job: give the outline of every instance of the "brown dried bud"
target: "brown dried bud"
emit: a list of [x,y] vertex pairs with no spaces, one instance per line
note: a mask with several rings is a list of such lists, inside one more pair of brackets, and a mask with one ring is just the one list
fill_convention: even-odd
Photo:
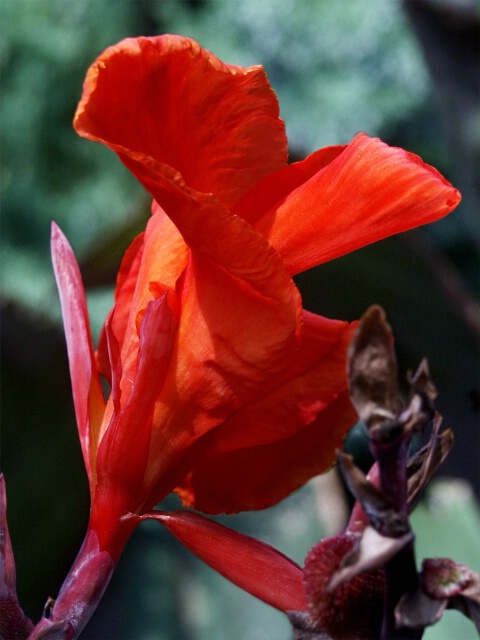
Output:
[[372,436],[376,429],[387,422],[394,421],[402,407],[397,378],[397,365],[393,345],[393,336],[389,325],[386,320],[385,313],[381,307],[375,305],[369,308],[361,319],[356,333],[349,348],[348,357],[348,380],[351,401],[355,407],[360,418],[364,423]]

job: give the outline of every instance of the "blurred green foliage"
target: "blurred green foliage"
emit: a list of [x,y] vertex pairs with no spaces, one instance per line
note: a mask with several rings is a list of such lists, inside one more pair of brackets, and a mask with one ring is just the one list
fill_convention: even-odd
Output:
[[[461,481],[444,480],[432,483],[427,495],[427,500],[418,507],[412,517],[412,526],[416,534],[416,550],[419,567],[423,558],[442,557],[450,557],[457,562],[467,564],[472,570],[480,572],[480,544],[478,540],[478,532],[480,528],[480,511],[469,486]],[[427,629],[424,636],[424,640],[451,640],[455,638],[467,640],[476,636],[472,622],[456,611],[447,611],[439,624]]]
[[[87,519],[88,495],[76,433],[57,297],[49,262],[49,228],[52,218],[64,229],[80,259],[85,278],[95,337],[111,301],[115,270],[124,249],[148,215],[149,201],[134,179],[107,149],[78,138],[70,125],[87,67],[104,48],[127,36],[172,32],[192,36],[228,63],[263,64],[278,95],[290,140],[292,158],[299,158],[321,146],[346,142],[360,129],[421,154],[464,191],[464,201],[456,214],[426,230],[424,240],[415,235],[392,239],[320,267],[298,279],[307,308],[328,316],[354,320],[372,302],[384,304],[394,328],[402,373],[426,354],[441,393],[439,406],[457,433],[457,444],[446,470],[478,481],[479,434],[478,429],[478,345],[462,304],[448,295],[441,277],[451,275],[469,301],[478,272],[477,192],[473,189],[480,138],[471,127],[468,147],[452,144],[451,118],[463,123],[461,73],[449,85],[450,96],[458,96],[453,109],[440,99],[400,3],[393,0],[91,0],[0,0],[0,142],[2,357],[2,468],[6,472],[11,533],[16,557],[20,600],[29,615],[37,619],[47,595],[55,595],[79,546]],[[156,524],[144,524],[132,539],[97,615],[83,635],[89,638],[161,638],[165,640],[288,640],[290,632],[284,616],[259,603],[203,566]],[[225,521],[280,548],[299,562],[325,530],[314,507],[310,485],[274,508],[261,513],[245,514]],[[478,512],[472,499],[454,516],[422,506],[415,521],[421,550],[438,540],[438,554],[461,560],[455,549],[471,549],[471,557],[480,557],[478,541],[468,533]],[[466,638],[472,626],[441,632],[431,638]],[[468,53],[454,44],[444,49],[464,65]],[[365,447],[361,440],[349,444],[356,452]],[[178,504],[170,497],[165,508]]]
[[207,2],[205,11],[190,11],[189,3],[161,2],[152,4],[152,12],[165,22],[175,26],[175,31],[198,39],[220,57],[246,66],[262,63],[278,95],[289,138],[294,149],[311,151],[320,147],[347,142],[359,131],[378,132],[386,122],[406,115],[421,104],[428,91],[428,78],[417,44],[405,25],[400,6],[395,2],[355,0],[334,3],[303,0],[278,2],[272,1],[245,0],[241,2]]
[[126,170],[112,158],[107,150],[79,139],[72,130],[72,118],[81,90],[86,70],[95,57],[107,46],[122,38],[135,23],[135,3],[124,1],[109,2],[52,0],[3,0],[1,4],[1,125],[2,269],[2,291],[48,313],[51,308],[51,293],[47,287],[51,282],[48,245],[51,219],[55,220],[70,237],[75,248],[81,255],[114,225],[121,225],[139,197],[140,188]]

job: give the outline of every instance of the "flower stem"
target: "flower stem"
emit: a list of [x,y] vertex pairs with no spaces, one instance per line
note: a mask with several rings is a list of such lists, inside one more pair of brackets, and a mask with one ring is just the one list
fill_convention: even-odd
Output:
[[93,530],[89,530],[77,557],[64,583],[48,617],[43,617],[30,634],[28,640],[71,640],[77,638],[89,620],[99,603],[111,578],[115,565],[113,558],[107,551],[100,550],[97,535]]
[[[413,541],[399,551],[384,567],[385,579],[384,616],[380,640],[419,640],[423,634],[423,629],[397,628],[395,621],[395,608],[403,594],[414,591],[418,585],[418,575],[415,562],[414,545]],[[371,449],[379,464],[380,472],[380,488],[391,499],[394,511],[405,518],[405,523],[408,528],[407,477],[408,447],[410,439],[407,434],[403,433],[399,437],[387,442],[380,442],[373,439],[370,442]]]

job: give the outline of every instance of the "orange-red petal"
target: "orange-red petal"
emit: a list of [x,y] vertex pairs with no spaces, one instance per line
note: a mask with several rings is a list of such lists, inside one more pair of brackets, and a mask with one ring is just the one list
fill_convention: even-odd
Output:
[[157,407],[149,466],[152,482],[171,461],[205,432],[217,425],[241,405],[265,393],[274,386],[279,375],[283,374],[286,359],[297,348],[300,335],[301,303],[299,293],[280,259],[262,236],[253,230],[244,220],[225,211],[216,200],[191,191],[183,184],[163,179],[163,198],[165,206],[191,250],[190,262],[177,287],[181,310],[178,338],[172,358],[175,369],[168,377]]
[[[422,162],[418,156],[398,148],[389,147],[378,139],[359,134],[334,159],[287,195],[285,195],[283,185],[289,170],[299,172],[295,165],[268,179],[268,187],[273,192],[278,189],[280,200],[262,213],[256,211],[254,227],[263,234],[279,253],[292,275],[392,235],[439,219],[454,209],[460,201],[460,193],[448,183],[436,169]],[[269,198],[269,204],[275,201],[273,193]]]
[[[110,329],[119,345],[123,344],[124,337],[131,308],[143,251],[144,233],[142,232],[132,242],[123,257],[117,276],[117,280],[114,297],[115,298],[114,313],[109,314]],[[111,382],[112,373],[105,325],[101,332],[96,353],[97,364],[100,374]]]
[[190,263],[177,290],[182,305],[178,344],[177,378],[198,397],[200,388],[204,410],[218,409],[223,393],[236,396],[238,403],[259,393],[284,366],[284,356],[296,348],[300,330],[301,304],[299,293],[280,259],[260,234],[254,231],[244,220],[225,211],[216,200],[190,191],[187,187],[165,180],[162,193],[169,213],[191,250]]
[[335,462],[335,449],[341,445],[342,438],[356,420],[355,413],[349,402],[346,390],[346,351],[353,329],[346,323],[332,321],[304,312],[304,333],[301,348],[286,361],[283,377],[277,376],[275,389],[242,407],[220,425],[200,443],[202,453],[190,460],[191,469],[177,490],[185,504],[212,513],[264,508],[273,504],[303,484],[313,475],[323,472]]
[[90,68],[85,81],[83,94],[74,119],[75,130],[82,136],[103,143],[119,154],[142,183],[142,165],[165,164],[179,172],[189,186],[198,191],[214,194],[228,207],[258,181],[284,165],[287,157],[287,143],[283,120],[278,117],[279,111],[277,100],[261,66],[245,68],[224,63],[189,38],[172,35],[164,35],[160,37],[127,39],[107,49]]
[[357,418],[349,400],[347,392],[343,392],[320,413],[315,421],[301,428],[289,437],[268,444],[243,448],[224,453],[201,456],[191,472],[176,490],[185,506],[191,506],[207,513],[236,513],[240,511],[262,509],[275,504],[303,485],[310,479],[331,467],[334,460],[333,451],[341,446],[345,435]]
[[305,159],[288,165],[276,172],[264,178],[242,197],[232,208],[232,212],[244,218],[254,226],[258,219],[271,210],[276,210],[290,193],[302,185],[330,163],[345,149],[344,145],[323,148],[311,154]]
[[[139,341],[138,323],[149,302],[161,296],[164,290],[175,290],[177,282],[188,262],[188,248],[178,230],[161,208],[157,205],[144,233],[142,246],[133,259],[131,267],[117,285],[117,290],[113,328],[122,348],[121,354],[124,378],[134,379]],[[128,251],[125,259],[128,265]],[[121,315],[117,321],[117,314]]]

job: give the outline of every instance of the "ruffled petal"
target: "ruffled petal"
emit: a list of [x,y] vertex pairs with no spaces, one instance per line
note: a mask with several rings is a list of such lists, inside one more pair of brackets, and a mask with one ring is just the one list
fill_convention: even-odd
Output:
[[261,215],[257,211],[254,225],[280,254],[291,273],[295,274],[389,236],[439,219],[454,209],[460,201],[460,193],[448,183],[436,169],[422,162],[419,157],[398,148],[389,147],[378,139],[359,134],[337,157],[285,197],[282,184],[288,171],[278,173],[278,186],[274,176],[268,182],[270,190],[278,189],[281,196],[278,202]]
[[180,36],[164,35],[159,37],[127,39],[106,50],[89,69],[84,85],[84,91],[74,119],[75,130],[82,136],[102,143],[114,149],[143,184],[143,171],[153,164],[165,164],[179,172],[189,186],[198,191],[212,193],[228,207],[263,177],[285,165],[287,157],[287,144],[284,123],[280,120],[278,102],[262,68],[258,66],[247,68],[225,64],[193,40]]
[[230,529],[197,514],[185,511],[172,513],[154,512],[143,517],[157,520],[169,530],[181,543],[216,571],[242,589],[281,611],[295,611],[307,609],[303,590],[303,572],[301,567],[272,547],[260,541]]
[[149,466],[152,483],[172,460],[171,456],[180,456],[184,449],[211,428],[217,425],[241,405],[267,392],[284,372],[286,358],[298,348],[301,320],[301,301],[298,291],[280,259],[260,234],[254,231],[244,220],[225,211],[215,199],[191,191],[182,183],[175,183],[159,176],[162,189],[163,204],[191,250],[190,262],[177,287],[181,310],[178,338],[171,358],[175,371],[168,377],[157,407]]
[[185,505],[211,513],[234,512],[246,509],[258,509],[270,506],[303,484],[311,477],[328,469],[335,462],[335,449],[341,446],[342,438],[356,421],[356,415],[349,402],[346,390],[346,351],[355,327],[342,322],[332,321],[304,312],[304,331],[301,350],[285,363],[285,376],[277,380],[277,386],[269,393],[239,409],[206,437],[197,454],[190,459],[191,470],[177,490]]
[[334,464],[334,450],[342,446],[343,438],[356,420],[356,414],[349,400],[347,392],[343,392],[318,415],[317,419],[288,437],[269,444],[249,447],[215,455],[203,454],[182,484],[175,490],[180,496],[184,505],[193,507],[206,513],[235,513],[246,510],[258,510],[272,506],[302,486],[314,476],[324,472]]
[[68,354],[74,403],[78,430],[91,491],[95,485],[95,459],[101,422],[104,414],[105,406],[95,362],[86,301],[81,275],[73,252],[67,240],[56,224],[52,222],[51,241],[52,260],[60,297]]
[[265,390],[272,382],[271,378],[284,372],[286,356],[298,347],[301,318],[301,301],[299,293],[278,257],[261,237],[239,218],[232,217],[221,210],[191,210],[188,215],[189,241],[192,247],[191,261],[182,288],[182,319],[179,336],[179,358],[207,366],[205,381],[210,377],[209,372],[220,374],[231,388],[239,403]]

